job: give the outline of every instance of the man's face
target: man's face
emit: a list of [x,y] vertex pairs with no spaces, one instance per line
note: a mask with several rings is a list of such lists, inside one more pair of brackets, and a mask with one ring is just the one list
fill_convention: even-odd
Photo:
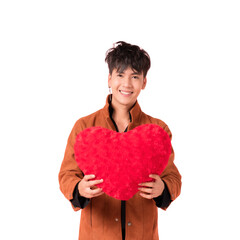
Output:
[[135,102],[136,102],[137,98],[141,91],[141,90],[145,88],[147,80],[146,77],[144,79],[143,73],[138,73],[133,70],[129,67],[122,72],[117,72],[117,69],[114,69],[111,75],[109,73],[108,82],[110,88],[111,86],[112,90],[112,102],[113,106],[118,107],[120,107],[120,105],[128,107],[130,109]]

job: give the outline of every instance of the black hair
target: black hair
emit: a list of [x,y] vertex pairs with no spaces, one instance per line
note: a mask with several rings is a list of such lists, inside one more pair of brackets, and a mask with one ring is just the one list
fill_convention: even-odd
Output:
[[112,74],[112,72],[115,68],[118,72],[124,72],[126,68],[130,67],[135,71],[138,73],[143,73],[143,76],[146,77],[147,73],[150,68],[151,63],[150,61],[150,57],[147,52],[136,45],[132,45],[123,41],[119,41],[114,44],[113,48],[111,48],[107,51],[106,55],[105,62],[107,62],[109,70],[109,73]]

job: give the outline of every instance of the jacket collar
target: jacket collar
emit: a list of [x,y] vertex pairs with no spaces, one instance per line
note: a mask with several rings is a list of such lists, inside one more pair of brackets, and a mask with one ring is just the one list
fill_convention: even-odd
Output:
[[[132,120],[129,125],[128,130],[130,130],[139,125],[140,120],[142,112],[139,103],[138,105],[138,101],[136,101],[136,102],[133,106],[130,111],[131,120]],[[104,116],[108,122],[111,126],[114,126],[111,119],[110,114],[110,107],[111,103],[110,98],[111,95],[109,94],[106,99],[106,103],[103,109],[102,108]]]

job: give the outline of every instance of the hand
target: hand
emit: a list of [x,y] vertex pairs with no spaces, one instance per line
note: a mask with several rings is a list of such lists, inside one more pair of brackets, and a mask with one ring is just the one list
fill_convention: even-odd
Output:
[[103,179],[99,180],[94,180],[88,181],[91,179],[95,178],[95,176],[93,175],[85,175],[81,181],[79,182],[78,186],[78,190],[80,195],[86,198],[91,198],[99,196],[103,194],[105,194],[104,193],[101,188],[97,188],[95,185],[99,184],[103,182]]
[[150,174],[149,177],[155,179],[155,181],[153,182],[149,182],[141,183],[138,185],[143,187],[137,188],[141,191],[140,194],[141,196],[147,199],[150,199],[155,198],[161,195],[164,189],[164,183],[161,179],[159,175],[154,174]]

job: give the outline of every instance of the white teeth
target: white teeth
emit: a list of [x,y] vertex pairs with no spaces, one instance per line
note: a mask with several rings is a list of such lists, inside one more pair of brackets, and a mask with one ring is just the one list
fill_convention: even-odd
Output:
[[121,93],[125,95],[129,95],[133,92],[128,92],[122,91],[120,90]]

